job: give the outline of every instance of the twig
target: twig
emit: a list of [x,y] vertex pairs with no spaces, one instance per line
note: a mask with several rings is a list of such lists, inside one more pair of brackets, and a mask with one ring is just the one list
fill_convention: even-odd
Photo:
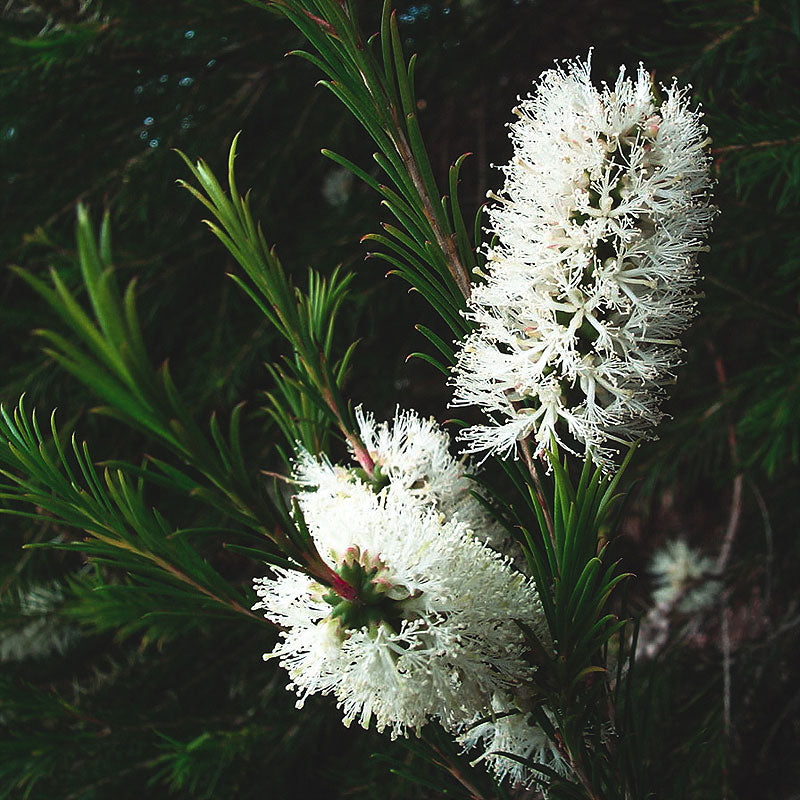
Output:
[[[723,661],[723,731],[726,742],[730,739],[731,727],[731,646],[729,626],[730,622],[730,609],[725,602],[722,609],[722,623],[721,630]],[[729,789],[727,777],[727,768],[723,773],[723,799],[727,800],[729,796]]]
[[143,769],[150,769],[162,763],[162,757],[157,757],[138,762],[127,768],[115,771],[110,775],[81,787],[67,796],[64,800],[77,800],[84,798],[94,793],[90,790],[117,780],[122,776],[130,774]]
[[115,531],[111,530],[112,535],[106,535],[94,530],[85,531],[92,537],[111,546],[130,552],[154,564],[164,571],[170,574],[176,579],[187,584],[202,594],[216,602],[250,618],[271,625],[275,624],[249,610],[233,599],[221,597],[199,583],[163,558],[149,551],[141,550],[130,543],[114,536]]
[[729,29],[706,45],[703,49],[704,54],[718,47],[725,42],[758,17],[760,12],[760,4],[759,0],[755,0],[753,4],[753,13],[747,17],[738,24]]
[[[715,285],[747,302],[750,307],[757,307],[768,312],[773,317],[779,317],[784,319],[794,325],[797,321],[797,314],[788,313],[762,302],[753,296],[752,291],[749,293],[728,284],[713,276],[707,276],[706,281]],[[763,229],[750,235],[739,239],[739,243],[758,238],[767,232]]]
[[741,516],[741,504],[743,480],[743,474],[739,472],[734,479],[728,523],[722,545],[717,560],[717,568],[719,572],[722,572],[726,566],[729,559],[734,539],[738,529]]
[[[440,227],[437,216],[436,206],[428,194],[421,172],[405,134],[401,122],[402,112],[389,97],[377,98],[371,81],[356,64],[368,93],[373,99],[379,112],[382,103],[389,109],[394,130],[386,130],[412,181],[422,204],[422,209],[437,244],[444,255],[450,272],[464,298],[468,299],[471,292],[471,283],[468,271],[461,261],[455,245],[454,237],[445,233]],[[365,50],[358,27],[354,23],[347,8],[347,3],[343,2],[360,48]]]
[[561,755],[568,763],[573,773],[587,793],[587,797],[591,800],[604,800],[596,794],[590,783],[582,766],[573,756],[572,752],[566,744],[561,736],[557,733],[555,740],[556,747]]
[[371,479],[375,469],[375,462],[358,432],[350,428],[342,410],[337,402],[331,387],[323,381],[319,387],[322,397],[334,416],[339,428],[352,450],[355,458]]
[[714,155],[750,149],[761,149],[771,147],[777,147],[791,144],[800,143],[800,134],[783,139],[765,140],[753,143],[747,143],[723,146],[710,150]]
[[[417,164],[405,138],[398,126],[398,134],[395,145],[422,202],[424,215],[434,235],[437,244],[445,256],[450,271],[458,287],[465,299],[469,299],[471,292],[471,283],[467,270],[461,262],[456,249],[453,237],[445,234],[439,226],[431,199],[428,195]],[[393,108],[393,117],[397,111]]]
[[773,532],[767,507],[762,494],[756,484],[752,480],[749,481],[750,487],[753,492],[761,514],[764,527],[764,531],[766,547],[765,605],[768,606],[771,598],[772,584],[772,569],[774,556],[773,537]]
[[[728,422],[728,442],[732,464],[737,471],[733,484],[730,509],[728,522],[716,566],[719,572],[723,571],[728,563],[734,539],[738,529],[741,516],[741,506],[743,479],[743,473],[740,468],[736,435],[732,422]],[[715,370],[723,395],[727,392],[727,380],[723,362],[720,357],[715,356]],[[714,356],[713,344],[709,342],[708,346]]]
[[443,760],[442,766],[468,791],[473,800],[486,800],[486,798],[482,793],[467,777],[463,775],[459,767],[452,761],[448,755],[444,753],[435,745],[428,741],[430,748]]
[[[740,464],[735,429],[733,423],[728,421],[728,442],[732,464],[737,473],[734,479],[727,527],[716,563],[718,573],[723,573],[728,562],[741,517],[742,488],[744,475]],[[729,743],[732,726],[731,697],[731,665],[730,612],[727,594],[723,595],[721,611],[721,640],[723,661],[722,665],[723,679],[723,732],[725,741]],[[727,380],[722,358],[715,356],[715,371],[723,398],[727,391]],[[729,797],[727,769],[723,773],[722,795],[725,800]],[[708,345],[710,352],[715,355],[713,344],[709,340]]]

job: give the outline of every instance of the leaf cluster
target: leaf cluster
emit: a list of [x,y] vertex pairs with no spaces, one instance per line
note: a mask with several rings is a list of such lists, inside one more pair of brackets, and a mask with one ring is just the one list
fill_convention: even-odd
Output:
[[214,216],[216,222],[206,221],[209,227],[245,271],[246,279],[230,273],[231,278],[253,301],[270,324],[292,348],[292,356],[284,359],[281,365],[269,367],[276,389],[267,393],[267,411],[284,435],[289,452],[283,451],[284,463],[290,464],[292,450],[299,443],[311,453],[326,452],[331,425],[337,426],[351,443],[357,446],[356,426],[351,408],[343,398],[341,390],[357,342],[351,343],[340,358],[336,356],[334,335],[339,312],[348,295],[353,275],[341,276],[337,269],[327,279],[312,270],[308,271],[308,289],[306,294],[295,288],[272,248],[268,247],[260,225],[256,225],[251,214],[249,197],[238,196],[234,172],[237,139],[233,141],[228,160],[229,198],[203,160],[194,165],[183,157],[203,191],[181,182]]
[[349,160],[326,149],[322,153],[355,174],[382,197],[382,204],[401,226],[384,223],[384,234],[369,234],[364,238],[383,246],[377,255],[429,302],[454,334],[461,335],[470,327],[461,316],[476,261],[473,242],[480,234],[480,213],[473,232],[467,229],[458,200],[458,181],[464,155],[449,169],[449,197],[440,195],[420,128],[414,86],[416,57],[405,60],[397,19],[388,1],[383,3],[379,33],[365,42],[358,26],[354,5],[333,0],[277,0],[266,5],[289,19],[301,32],[317,53],[295,52],[318,67],[328,77],[321,81],[349,110],[380,149],[372,156],[392,185],[386,186]]

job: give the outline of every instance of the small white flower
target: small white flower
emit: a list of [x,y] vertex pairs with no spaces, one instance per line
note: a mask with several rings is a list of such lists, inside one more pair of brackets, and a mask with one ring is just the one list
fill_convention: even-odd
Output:
[[530,719],[530,715],[519,710],[510,696],[495,694],[491,704],[491,714],[476,717],[459,737],[458,741],[468,751],[479,747],[484,751],[472,763],[485,762],[500,782],[507,778],[512,785],[520,784],[526,786],[547,781],[544,774],[500,753],[508,753],[526,761],[531,761],[551,769],[564,776],[570,774],[570,768],[543,729]]
[[468,490],[474,486],[465,477],[465,465],[450,454],[450,436],[431,418],[423,419],[416,412],[397,409],[392,423],[377,423],[373,415],[360,407],[355,411],[360,435],[371,456],[388,479],[402,486],[447,515],[472,498]]
[[532,435],[539,453],[554,440],[570,449],[582,448],[607,469],[619,446],[648,435],[661,418],[660,402],[680,360],[679,336],[694,315],[696,260],[714,213],[708,199],[710,184],[705,129],[685,92],[674,84],[663,89],[664,101],[657,100],[651,78],[641,65],[634,79],[627,77],[623,66],[615,84],[597,89],[591,84],[589,60],[572,62],[543,74],[535,92],[520,102],[511,131],[515,157],[504,168],[507,183],[488,215],[498,243],[489,248],[485,283],[475,286],[467,315],[477,326],[462,344],[454,372],[454,405],[480,405],[492,420],[461,432],[469,452],[509,453],[519,439]]
[[[450,452],[450,437],[433,418],[422,418],[416,412],[397,409],[392,422],[377,423],[373,415],[359,407],[356,412],[359,435],[375,465],[373,483],[376,490],[386,487],[401,489],[419,502],[421,507],[431,508],[445,518],[455,516],[483,541],[504,552],[508,549],[506,533],[472,494],[477,485],[466,476],[470,466],[464,459],[455,459]],[[308,513],[324,518],[328,513],[337,514],[342,506],[326,507],[326,499],[363,494],[353,489],[359,482],[358,477],[367,478],[360,469],[334,466],[301,452],[298,456],[296,478],[300,485],[315,487],[317,497],[306,499]]]
[[347,584],[347,591],[336,594],[303,575],[274,567],[275,576],[255,581],[264,615],[283,628],[280,642],[272,653],[288,671],[300,706],[310,694],[335,694],[347,725],[355,719],[366,728],[373,722],[379,730],[388,729],[393,737],[415,730],[434,718],[450,729],[472,718],[498,689],[509,690],[530,674],[523,635],[513,619],[522,619],[539,631],[546,629],[539,599],[530,580],[512,568],[510,562],[479,541],[458,517],[445,518],[430,506],[422,506],[414,489],[397,482],[379,490],[342,470],[304,456],[298,469],[305,484],[314,473],[322,479],[316,489],[300,493],[299,501],[318,552]]
[[687,544],[684,540],[668,541],[665,546],[654,554],[649,570],[654,582],[653,600],[659,607],[675,607],[680,612],[689,613],[706,608],[715,602],[721,588],[721,582],[715,577],[718,572],[715,562]]

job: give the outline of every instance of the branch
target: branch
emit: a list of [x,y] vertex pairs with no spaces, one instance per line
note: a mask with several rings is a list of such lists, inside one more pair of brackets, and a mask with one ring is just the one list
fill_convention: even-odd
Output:
[[455,245],[453,235],[445,235],[442,231],[436,218],[431,200],[426,190],[417,164],[401,131],[398,130],[399,135],[396,145],[398,152],[405,165],[423,204],[423,211],[434,235],[437,244],[445,255],[451,273],[458,287],[465,299],[469,299],[471,292],[471,281],[467,270],[458,255]]
[[757,142],[722,146],[717,148],[712,148],[711,152],[715,155],[744,150],[764,149],[764,148],[785,146],[800,143],[800,135],[796,135],[788,138],[769,140],[764,140]]

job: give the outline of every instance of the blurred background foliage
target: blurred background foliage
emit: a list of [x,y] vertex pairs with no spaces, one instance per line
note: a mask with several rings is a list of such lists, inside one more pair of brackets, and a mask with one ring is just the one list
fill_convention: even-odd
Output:
[[[667,409],[673,417],[637,458],[640,481],[630,504],[621,551],[640,578],[628,594],[658,655],[642,661],[639,688],[651,786],[662,798],[799,797],[800,727],[797,498],[800,421],[800,4],[794,0],[559,0],[433,0],[396,4],[407,51],[417,51],[420,118],[438,178],[463,151],[474,153],[462,172],[461,201],[473,212],[502,177],[490,167],[511,155],[505,128],[516,99],[554,59],[583,55],[593,46],[594,78],[612,80],[620,63],[645,62],[659,80],[689,82],[708,115],[720,210],[705,273],[699,318],[685,340],[686,359]],[[282,56],[303,43],[291,27],[269,13],[233,0],[7,0],[0,13],[0,249],[3,261],[40,273],[55,265],[71,288],[80,290],[73,233],[76,201],[111,214],[120,282],[137,277],[145,337],[156,363],[168,357],[178,384],[202,416],[247,401],[249,447],[266,470],[277,464],[260,394],[271,385],[265,367],[284,350],[266,322],[225,276],[228,257],[202,226],[199,207],[174,182],[188,176],[173,147],[221,169],[233,136],[241,130],[237,173],[243,188],[253,187],[253,209],[288,268],[301,278],[310,265],[326,274],[340,263],[358,276],[345,334],[361,338],[348,393],[385,419],[397,403],[446,418],[447,388],[429,365],[405,357],[421,346],[414,322],[435,323],[427,307],[370,259],[359,240],[383,219],[374,195],[318,153],[326,146],[364,165],[372,152],[363,134],[332,97],[312,86],[319,76],[310,64]],[[331,702],[315,700],[298,713],[278,667],[259,658],[270,646],[271,632],[211,618],[121,635],[118,631],[150,610],[124,594],[96,590],[101,581],[123,587],[129,578],[60,551],[20,550],[21,545],[73,536],[42,517],[34,522],[4,517],[0,542],[0,797],[65,798],[342,798],[463,796],[463,790],[415,747],[343,728]],[[25,390],[29,407],[59,408],[60,425],[91,441],[95,458],[140,460],[154,445],[110,420],[90,414],[95,399],[45,355],[32,330],[52,323],[45,305],[9,269],[0,274],[0,399],[9,404]],[[703,615],[672,612],[653,626],[647,567],[653,551],[673,539],[684,539],[725,568],[722,600]],[[208,541],[203,552],[230,581],[245,587],[254,575],[253,565]],[[208,511],[165,492],[158,505],[185,525],[213,525]],[[365,28],[375,30],[379,3],[362,0]]]

